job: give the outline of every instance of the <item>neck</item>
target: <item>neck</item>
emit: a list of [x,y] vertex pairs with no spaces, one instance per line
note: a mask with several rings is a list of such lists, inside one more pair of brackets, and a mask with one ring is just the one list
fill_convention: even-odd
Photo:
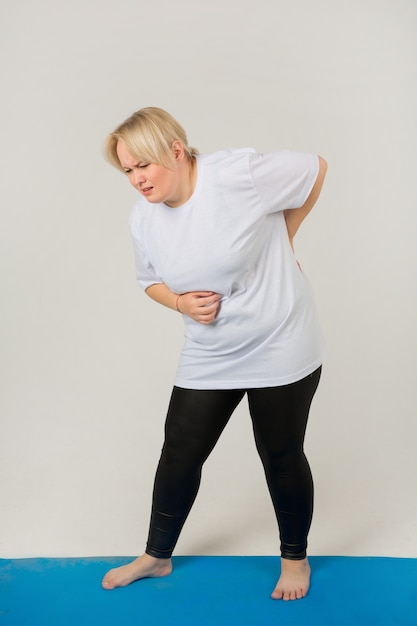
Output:
[[179,172],[179,189],[178,200],[174,201],[164,202],[170,207],[175,208],[184,204],[189,200],[193,193],[195,188],[197,175],[197,168],[196,159],[194,156],[189,159],[185,159],[182,163]]

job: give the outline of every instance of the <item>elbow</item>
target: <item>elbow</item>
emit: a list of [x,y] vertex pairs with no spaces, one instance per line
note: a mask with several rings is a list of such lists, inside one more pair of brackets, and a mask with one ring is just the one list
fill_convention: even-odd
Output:
[[319,165],[319,176],[320,176],[324,179],[325,176],[328,168],[327,162],[323,157],[319,156],[318,155]]

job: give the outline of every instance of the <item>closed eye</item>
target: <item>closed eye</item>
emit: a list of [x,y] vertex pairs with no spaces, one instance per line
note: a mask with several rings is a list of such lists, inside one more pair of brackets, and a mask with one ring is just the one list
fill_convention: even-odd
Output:
[[[146,168],[150,165],[149,163],[146,163],[142,164],[137,164],[133,167],[140,169],[144,169]],[[132,168],[125,168],[124,170],[126,174],[129,174],[133,172]]]

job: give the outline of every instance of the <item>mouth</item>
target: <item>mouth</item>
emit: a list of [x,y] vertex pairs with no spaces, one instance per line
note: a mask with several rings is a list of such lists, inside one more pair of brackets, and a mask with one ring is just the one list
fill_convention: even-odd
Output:
[[147,186],[149,187],[143,187],[141,190],[142,193],[146,195],[147,194],[151,192],[153,188],[152,186]]

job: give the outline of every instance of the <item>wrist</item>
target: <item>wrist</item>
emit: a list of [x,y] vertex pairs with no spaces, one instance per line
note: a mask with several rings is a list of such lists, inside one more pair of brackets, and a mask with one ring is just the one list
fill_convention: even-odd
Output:
[[177,295],[177,296],[175,304],[176,310],[182,314],[182,312],[179,306],[179,302],[180,298],[183,294],[181,294]]

